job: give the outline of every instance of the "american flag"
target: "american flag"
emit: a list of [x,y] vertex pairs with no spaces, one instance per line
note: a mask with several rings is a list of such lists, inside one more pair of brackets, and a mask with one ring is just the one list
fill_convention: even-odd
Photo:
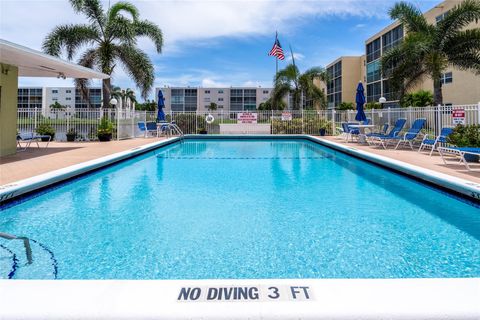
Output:
[[276,36],[275,42],[273,46],[268,55],[271,56],[276,56],[278,59],[283,60],[285,59],[284,53],[282,48],[278,39],[278,33]]

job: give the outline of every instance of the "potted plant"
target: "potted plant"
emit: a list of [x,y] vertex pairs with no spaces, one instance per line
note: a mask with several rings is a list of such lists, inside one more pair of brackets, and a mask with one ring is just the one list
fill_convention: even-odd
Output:
[[42,137],[41,140],[44,141],[53,141],[55,134],[55,130],[51,125],[47,124],[42,124],[37,127],[36,131],[38,135],[46,136],[50,136],[50,140],[48,137]]
[[75,129],[74,128],[70,128],[67,132],[66,135],[67,141],[71,142],[75,141],[75,140],[77,137],[77,133]]
[[204,128],[199,128],[198,131],[199,134],[207,134],[207,130]]
[[[465,147],[480,148],[480,125],[457,125],[454,129],[452,134],[447,138],[448,143],[452,144],[458,147]],[[479,156],[469,154],[465,154],[464,158],[468,162],[479,162]]]
[[326,122],[322,122],[319,127],[319,132],[320,136],[325,136],[326,134],[327,125]]
[[104,118],[106,117],[102,118],[97,130],[97,136],[100,142],[101,141],[109,141],[112,139],[113,127],[113,123],[106,118]]

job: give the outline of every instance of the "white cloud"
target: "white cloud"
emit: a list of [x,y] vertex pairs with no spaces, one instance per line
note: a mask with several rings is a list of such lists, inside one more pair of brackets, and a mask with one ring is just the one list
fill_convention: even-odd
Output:
[[[293,55],[293,56],[295,60],[296,61],[300,61],[304,59],[305,58],[305,54],[304,56],[303,54],[294,52]],[[292,57],[291,53],[289,54],[287,54],[286,59],[292,61]]]

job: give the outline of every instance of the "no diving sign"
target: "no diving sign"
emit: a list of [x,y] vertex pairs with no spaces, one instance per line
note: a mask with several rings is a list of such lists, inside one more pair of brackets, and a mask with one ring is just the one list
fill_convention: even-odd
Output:
[[465,109],[461,108],[457,108],[452,110],[452,116],[453,124],[457,125],[460,124],[464,125],[465,123]]
[[279,286],[260,285],[258,286],[222,286],[200,287],[184,287],[180,288],[176,301],[195,302],[247,302],[284,301],[308,301],[313,300],[313,294],[310,286],[293,286],[283,285]]

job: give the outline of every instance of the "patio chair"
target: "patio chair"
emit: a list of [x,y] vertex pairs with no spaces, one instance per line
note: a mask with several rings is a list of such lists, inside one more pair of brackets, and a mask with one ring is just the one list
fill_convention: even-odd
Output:
[[386,122],[382,127],[381,131],[379,132],[374,132],[366,134],[366,137],[381,136],[385,136],[387,133],[389,126],[388,122],[387,124]]
[[432,148],[429,154],[431,157],[434,151],[435,151],[439,144],[443,143],[447,143],[447,137],[453,132],[453,128],[451,128],[445,127],[447,128],[442,128],[439,136],[438,136],[434,139],[429,138],[430,135],[426,134],[423,139],[418,151],[419,152],[420,152],[426,148]]
[[[36,142],[37,148],[40,148],[39,141],[42,141],[42,137],[44,139],[48,139],[45,148],[47,148],[51,140],[51,136],[49,135],[37,135],[32,132],[27,134],[23,133],[17,134],[16,140],[17,142],[17,151],[23,151],[27,150],[30,146],[32,142]],[[22,147],[21,143],[25,143],[23,147]]]
[[471,167],[473,163],[478,163],[480,156],[480,148],[472,147],[438,147],[437,149],[444,163],[444,164],[448,165],[446,158],[449,156],[458,159],[457,164],[463,163],[468,171],[478,171],[478,169],[474,169]]
[[396,122],[394,126],[388,134],[384,135],[377,135],[368,137],[367,141],[370,146],[380,144],[385,150],[388,144],[391,140],[393,138],[399,137],[400,133],[405,125],[407,119],[401,118],[396,121]]
[[145,138],[147,138],[150,133],[153,136],[157,136],[157,126],[155,122],[146,122],[148,123],[142,122],[138,122],[138,124],[137,124],[140,131],[141,132],[143,133]]
[[399,136],[392,138],[392,141],[397,140],[398,140],[398,142],[395,148],[396,150],[402,143],[404,146],[408,144],[412,150],[414,150],[413,146],[413,142],[422,134],[421,131],[425,125],[426,123],[426,119],[422,118],[420,118],[415,120],[411,127],[403,136]]

